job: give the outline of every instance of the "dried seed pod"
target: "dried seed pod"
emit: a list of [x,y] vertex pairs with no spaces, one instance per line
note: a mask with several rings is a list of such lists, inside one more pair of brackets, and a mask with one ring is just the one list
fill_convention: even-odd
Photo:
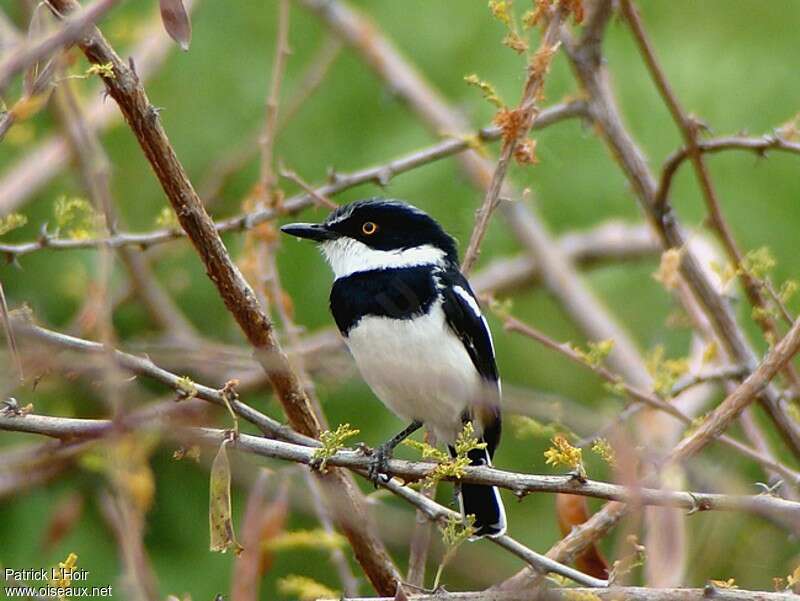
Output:
[[163,24],[170,37],[178,43],[182,50],[187,51],[191,41],[192,33],[191,22],[187,11],[182,0],[160,0],[160,11]]

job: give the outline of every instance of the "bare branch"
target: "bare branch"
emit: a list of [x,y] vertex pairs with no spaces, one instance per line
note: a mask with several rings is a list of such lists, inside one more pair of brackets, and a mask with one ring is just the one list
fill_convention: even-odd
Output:
[[[708,317],[722,347],[734,362],[753,370],[757,364],[756,356],[738,324],[728,303],[715,288],[700,266],[699,262],[687,245],[688,239],[685,230],[671,210],[659,211],[655,203],[657,184],[640,149],[625,128],[610,86],[601,50],[601,35],[611,15],[611,1],[598,0],[595,11],[582,39],[576,42],[566,30],[562,30],[562,41],[576,75],[589,97],[590,114],[598,125],[598,130],[625,172],[645,213],[658,234],[664,247],[681,250],[680,271]],[[788,445],[796,455],[800,455],[800,428],[781,407],[779,394],[773,387],[767,387],[759,399]]]
[[4,93],[9,82],[13,76],[45,58],[61,47],[74,44],[89,31],[92,26],[109,10],[120,0],[96,0],[93,4],[70,15],[60,29],[50,34],[43,39],[25,45],[12,53],[0,63],[0,96]]
[[[382,186],[387,185],[393,177],[429,163],[469,149],[471,143],[467,138],[457,138],[444,141],[381,165],[345,174],[334,174],[332,183],[315,188],[316,194],[323,197],[332,195],[365,183],[373,182]],[[186,233],[179,229],[161,229],[141,234],[122,232],[110,237],[78,240],[53,238],[44,232],[37,241],[18,244],[0,244],[0,254],[5,254],[11,259],[42,249],[62,250],[81,249],[103,246],[114,248],[121,246],[136,246],[144,248],[184,237]],[[283,215],[291,215],[312,205],[316,200],[311,194],[303,193],[287,199],[280,208],[266,208],[242,214],[216,222],[214,226],[217,232],[244,231]],[[534,122],[534,128],[543,128],[564,119],[580,116],[585,106],[580,100],[543,109]],[[500,136],[499,128],[491,127],[480,131],[478,135],[483,142],[497,140]]]
[[279,10],[275,52],[272,69],[272,78],[269,95],[266,104],[266,116],[263,130],[259,141],[261,148],[260,196],[270,198],[277,183],[273,166],[273,152],[277,131],[279,102],[281,86],[288,56],[290,52],[288,40],[289,28],[289,0],[280,0],[278,4]]
[[[516,591],[438,592],[430,594],[412,594],[405,597],[410,601],[570,601],[578,599],[595,599],[599,601],[704,601],[710,598],[721,601],[794,601],[797,597],[789,592],[776,592],[754,591],[735,588],[728,589],[715,587],[710,584],[704,588],[655,588],[633,587],[611,587],[607,589],[585,588],[551,588],[543,591],[536,588],[521,589]],[[344,597],[339,601],[395,601],[395,597],[378,598],[374,597],[350,598]]]
[[[134,71],[123,62],[96,27],[79,45],[92,64],[112,64],[113,77],[102,76],[109,94],[118,104],[161,184],[182,227],[187,233],[226,306],[253,347],[293,427],[306,436],[318,437],[320,428],[301,383],[293,372],[287,357],[279,345],[270,321],[260,306],[252,289],[244,279],[225,248],[213,222],[205,210],[175,153],[160,122],[157,110],[151,104]],[[350,541],[356,557],[377,590],[385,594],[394,593],[400,575],[382,543],[375,535],[367,521],[352,519],[362,513],[360,495],[343,474],[334,471],[328,477],[320,479],[337,523]],[[77,7],[75,0],[50,0],[60,13],[72,13]],[[337,495],[336,503],[331,497]]]
[[[623,14],[628,22],[650,73],[661,95],[682,135],[710,216],[711,225],[715,229],[730,260],[737,271],[739,278],[752,306],[762,310],[755,314],[755,320],[765,334],[768,340],[777,340],[779,333],[774,320],[766,310],[766,301],[758,282],[747,270],[742,268],[743,255],[736,242],[721,209],[720,202],[704,159],[698,145],[700,125],[685,112],[670,85],[655,55],[655,51],[646,33],[638,11],[631,0],[622,0],[621,5]],[[796,387],[800,384],[800,377],[791,365],[787,364],[784,370],[789,381]],[[663,209],[666,198],[658,198],[658,191],[655,200],[657,209]]]
[[24,374],[22,365],[17,346],[16,339],[10,317],[2,281],[0,281],[0,317],[2,321],[6,336],[8,346],[16,367],[18,377],[20,382],[24,382]]
[[[781,520],[795,531],[800,531],[800,503],[768,495],[732,495],[675,491],[647,488],[634,488],[598,481],[576,479],[573,475],[553,476],[517,473],[484,466],[467,466],[459,480],[463,482],[501,487],[511,491],[518,496],[541,492],[574,494],[625,503],[683,508],[692,511],[739,511],[757,514],[768,514]],[[112,425],[111,420],[99,420],[53,417],[32,414],[24,416],[0,416],[0,430],[26,432],[60,438],[94,437],[105,433]],[[265,457],[310,465],[315,465],[315,447],[241,434],[232,444],[233,448]],[[388,465],[388,474],[408,482],[424,479],[435,467],[435,463],[390,459]],[[347,468],[366,473],[371,458],[359,450],[341,450],[326,461],[328,465]],[[213,443],[221,441],[225,434],[224,430],[204,428],[180,428],[187,439]]]
[[[671,403],[644,389],[628,384],[617,375],[601,365],[591,366],[573,349],[568,344],[558,343],[532,327],[512,317],[505,317],[504,324],[507,330],[522,334],[567,357],[575,363],[591,369],[609,384],[620,387],[622,391],[634,401],[663,412],[675,418],[688,426],[692,424],[692,419]],[[757,450],[750,447],[723,433],[719,438],[720,441],[771,470],[778,472],[792,482],[800,485],[800,473],[794,471]]]
[[[35,146],[22,158],[11,165],[0,180],[0,213],[6,214],[14,210],[35,194],[71,162],[71,149],[65,136],[51,135]],[[160,34],[163,28],[160,16],[156,15],[143,29],[139,41],[131,52],[141,81],[146,81],[161,65],[168,54],[175,46],[169,38]],[[113,103],[106,102],[101,90],[96,90],[91,95],[94,99],[86,111],[88,124],[99,131],[118,121],[120,115]],[[190,12],[198,4],[197,0],[184,0],[185,9]]]
[[558,40],[559,30],[568,10],[564,3],[559,3],[549,17],[549,21],[539,46],[528,66],[528,74],[521,99],[517,108],[510,112],[515,114],[514,119],[519,121],[518,125],[506,133],[498,161],[486,191],[483,202],[476,214],[476,221],[461,265],[462,273],[468,274],[478,257],[480,246],[488,227],[490,218],[500,200],[500,195],[509,166],[519,145],[527,136],[536,113],[536,104],[543,89],[545,77],[559,44]]
[[[711,154],[729,150],[743,150],[753,152],[760,157],[766,156],[768,150],[776,150],[800,155],[800,143],[792,142],[774,134],[768,134],[760,137],[730,136],[697,141],[697,151],[706,154]],[[686,146],[676,151],[668,157],[662,169],[661,176],[655,197],[656,208],[660,211],[664,211],[664,206],[667,201],[673,178],[684,161],[690,158],[690,149]]]
[[800,318],[777,345],[771,349],[756,369],[716,408],[693,434],[681,442],[672,453],[672,459],[680,461],[698,452],[712,440],[720,435],[738,416],[768,385],[771,380],[800,350]]

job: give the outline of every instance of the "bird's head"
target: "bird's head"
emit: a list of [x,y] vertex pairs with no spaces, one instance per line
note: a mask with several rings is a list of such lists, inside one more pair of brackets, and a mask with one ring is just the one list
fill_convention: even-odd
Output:
[[333,212],[320,224],[298,223],[285,225],[281,229],[284,233],[318,242],[336,277],[344,277],[353,273],[370,270],[421,265],[457,265],[458,260],[455,240],[443,230],[439,224],[422,210],[401,201],[379,198],[372,198],[343,205]]

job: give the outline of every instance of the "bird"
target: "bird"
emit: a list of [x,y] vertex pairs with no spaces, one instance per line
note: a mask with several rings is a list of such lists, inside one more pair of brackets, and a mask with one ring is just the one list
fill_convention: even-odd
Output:
[[[338,206],[322,223],[292,223],[280,227],[285,234],[317,242],[334,275],[329,299],[332,316],[364,380],[387,408],[410,425],[373,451],[370,467],[370,478],[384,478],[395,446],[424,425],[455,456],[455,441],[469,421],[482,445],[467,452],[470,465],[490,465],[501,436],[501,388],[491,333],[476,297],[460,269],[456,242],[435,219],[415,206],[399,200],[375,197]],[[462,516],[474,515],[472,539],[503,536],[507,527],[505,510],[497,487],[462,482],[456,489]]]

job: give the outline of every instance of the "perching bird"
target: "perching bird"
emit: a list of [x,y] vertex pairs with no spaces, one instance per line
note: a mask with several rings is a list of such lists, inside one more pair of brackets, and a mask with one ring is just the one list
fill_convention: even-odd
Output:
[[[340,206],[321,224],[294,223],[280,228],[288,234],[318,242],[336,277],[330,295],[330,310],[365,381],[388,408],[411,425],[375,450],[371,472],[374,479],[385,472],[394,447],[424,424],[454,454],[453,444],[468,420],[486,447],[468,453],[471,465],[489,465],[501,435],[500,386],[490,331],[469,284],[460,271],[455,240],[430,216],[413,206],[396,200],[374,198]],[[498,536],[506,532],[506,514],[496,487],[462,483],[459,497],[462,513],[475,515],[475,537]]]

